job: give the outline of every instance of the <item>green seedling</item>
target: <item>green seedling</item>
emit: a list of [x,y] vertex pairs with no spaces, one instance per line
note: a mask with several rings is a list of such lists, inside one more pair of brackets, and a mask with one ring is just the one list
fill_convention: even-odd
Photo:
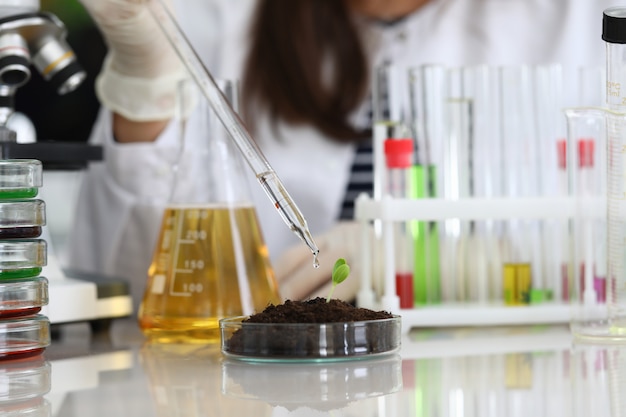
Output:
[[350,268],[347,264],[344,258],[339,258],[335,263],[332,272],[332,286],[329,294],[325,302],[330,302],[333,293],[337,285],[343,282],[349,276],[350,272]]

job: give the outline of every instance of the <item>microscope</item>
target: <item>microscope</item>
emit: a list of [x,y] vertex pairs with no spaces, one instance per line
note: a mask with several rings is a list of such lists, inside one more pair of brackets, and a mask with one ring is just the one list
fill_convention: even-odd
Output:
[[[86,78],[86,74],[66,40],[67,31],[64,25],[54,14],[40,11],[39,0],[0,0],[0,159],[36,159],[41,161],[44,169],[44,185],[41,191],[41,198],[46,202],[47,212],[53,204],[59,204],[69,226],[71,222],[72,200],[69,196],[67,177],[55,178],[60,171],[75,170],[86,167],[89,162],[102,160],[103,156],[101,147],[76,142],[39,142],[25,136],[33,136],[27,116],[15,112],[15,92],[31,79],[31,70],[36,70],[42,77],[60,95],[71,93],[79,87]],[[125,317],[132,313],[132,303],[128,286],[123,280],[64,270],[54,253],[50,230],[54,219],[48,214],[42,237],[48,244],[47,263],[42,273],[49,281],[49,303],[43,310],[52,325],[73,322],[89,322],[100,327],[114,318]],[[16,122],[18,115],[23,122]]]
[[79,64],[72,50],[65,40],[66,30],[62,22],[53,14],[39,12],[39,0],[0,0],[0,124],[3,128],[0,137],[2,141],[14,141],[14,132],[7,131],[7,124],[14,111],[14,98],[16,90],[27,83],[31,77],[31,66],[35,68],[53,87],[61,95],[74,91],[86,78],[85,72]]

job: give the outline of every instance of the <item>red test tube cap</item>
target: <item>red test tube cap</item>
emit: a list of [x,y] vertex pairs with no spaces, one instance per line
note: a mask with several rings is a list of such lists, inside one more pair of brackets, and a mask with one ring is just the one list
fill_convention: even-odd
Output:
[[388,168],[407,168],[413,165],[413,140],[409,138],[391,138],[384,141],[384,150],[386,158],[386,163]]

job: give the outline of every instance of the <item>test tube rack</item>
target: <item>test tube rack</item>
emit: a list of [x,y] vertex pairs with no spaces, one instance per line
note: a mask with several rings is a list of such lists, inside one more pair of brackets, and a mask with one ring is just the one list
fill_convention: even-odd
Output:
[[[355,201],[355,219],[360,222],[362,231],[362,254],[372,254],[372,239],[382,239],[384,249],[381,255],[384,270],[382,295],[377,296],[373,288],[373,270],[370,256],[363,256],[360,291],[357,296],[357,304],[362,307],[387,310],[402,315],[404,333],[415,327],[484,326],[545,324],[556,323],[567,324],[570,319],[570,305],[566,302],[556,301],[520,306],[508,306],[501,303],[446,303],[401,309],[395,285],[393,222],[416,220],[441,221],[451,219],[467,220],[508,219],[572,219],[580,212],[599,218],[605,214],[606,203],[601,197],[583,200],[570,196],[559,197],[499,198],[469,198],[453,200],[440,198],[420,199],[395,199],[387,196],[375,200],[363,193]],[[373,221],[380,221],[380,236],[374,238],[370,232]]]

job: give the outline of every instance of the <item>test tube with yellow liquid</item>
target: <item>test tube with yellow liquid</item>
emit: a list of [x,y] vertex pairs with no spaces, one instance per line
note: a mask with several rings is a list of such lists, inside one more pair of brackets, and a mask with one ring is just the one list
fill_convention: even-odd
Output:
[[[192,82],[183,82],[178,95],[186,98],[179,103],[180,152],[173,170],[174,176],[170,201],[164,213],[138,317],[140,328],[151,341],[165,343],[216,343],[220,341],[219,320],[225,317],[253,314],[260,311],[269,304],[281,302],[269,256],[250,195],[249,184],[243,174],[241,158],[202,96],[197,93]],[[223,82],[221,88],[235,103],[236,89],[233,83]],[[180,108],[190,103],[195,103],[191,108]]]
[[505,305],[513,306],[520,305],[526,305],[530,303],[530,296],[532,288],[532,272],[530,262],[506,262],[503,266],[503,296]]
[[[503,189],[505,197],[516,198],[535,197],[540,194],[539,161],[539,147],[537,136],[532,128],[534,119],[533,106],[533,74],[529,66],[513,66],[499,68],[499,85],[501,96],[500,123],[503,144]],[[541,225],[539,221],[510,218],[504,221],[504,236],[502,285],[504,304],[508,306],[530,305],[531,291],[540,271],[538,260],[534,250],[540,243],[539,233]]]

